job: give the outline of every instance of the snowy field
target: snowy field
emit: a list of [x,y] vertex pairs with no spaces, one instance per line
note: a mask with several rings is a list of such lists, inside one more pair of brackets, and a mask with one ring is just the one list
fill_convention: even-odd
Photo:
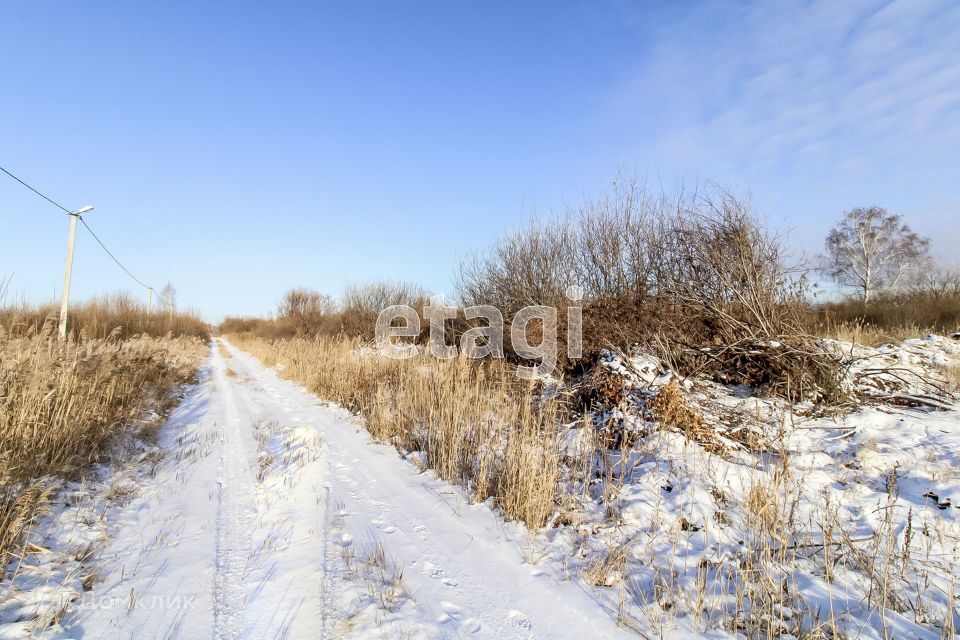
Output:
[[[718,439],[705,440],[666,429],[654,430],[639,414],[618,416],[635,435],[634,448],[605,455],[599,476],[567,495],[549,525],[536,533],[503,521],[489,503],[471,505],[465,493],[419,467],[416,454],[402,456],[393,447],[371,442],[359,419],[314,397],[223,340],[212,348],[201,378],[151,442],[129,436],[121,441],[128,463],[99,469],[96,479],[67,485],[1,589],[0,638],[604,638],[637,637],[704,638],[749,637],[943,638],[957,630],[958,562],[960,555],[960,415],[947,398],[934,406],[910,401],[926,391],[905,385],[900,401],[868,403],[854,412],[825,417],[720,385],[699,382],[688,390],[705,415],[716,417]],[[881,349],[864,349],[850,379],[879,367],[924,373],[960,361],[960,342],[931,337]],[[670,380],[648,360],[625,362],[609,359],[610,371],[650,391]],[[562,441],[572,460],[587,434],[571,424]],[[875,376],[857,380],[882,392],[892,385]],[[751,423],[766,440],[759,443],[737,432]]]

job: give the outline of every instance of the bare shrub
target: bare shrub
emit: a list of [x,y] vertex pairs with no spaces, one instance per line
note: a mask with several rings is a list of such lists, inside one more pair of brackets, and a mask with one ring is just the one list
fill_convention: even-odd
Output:
[[571,283],[571,274],[574,270],[575,233],[566,219],[560,219],[548,222],[533,218],[527,225],[504,238],[487,251],[474,254],[462,263],[459,274],[458,287],[461,299],[466,305],[483,304],[495,304],[505,316],[512,315],[524,307],[535,305],[562,306],[566,289]]
[[[833,399],[838,393],[838,361],[805,332],[809,310],[806,280],[787,263],[784,240],[753,215],[748,204],[729,192],[713,186],[699,192],[653,195],[637,182],[619,180],[611,191],[599,200],[550,221],[537,220],[507,236],[489,250],[475,255],[460,266],[459,287],[462,300],[469,304],[493,304],[508,314],[530,303],[550,305],[560,309],[560,343],[563,347],[564,309],[568,306],[567,287],[578,284],[583,294],[583,344],[587,353],[609,345],[625,352],[636,343],[647,346],[681,374],[704,374],[726,382],[739,382],[793,398]],[[568,369],[577,363],[564,362]]]
[[[278,307],[277,318],[237,317],[226,317],[219,326],[220,331],[226,334],[246,334],[267,339],[316,336],[373,339],[376,320],[379,313],[385,308],[392,305],[409,305],[422,314],[422,309],[428,298],[426,290],[416,284],[383,280],[365,284],[351,285],[344,292],[339,303],[328,295],[302,288],[294,289],[286,293]],[[425,330],[422,339],[427,335]]]
[[359,337],[365,340],[372,340],[377,316],[384,309],[393,305],[406,305],[416,309],[422,313],[422,309],[428,298],[428,293],[420,286],[412,283],[383,280],[364,284],[350,286],[343,293],[341,303],[342,310],[337,319],[336,330],[327,335],[339,335],[351,337]]
[[422,305],[428,297],[426,290],[416,284],[398,281],[381,280],[375,282],[350,286],[344,291],[341,304],[344,309],[357,309],[377,313],[392,305],[404,305],[415,307]]
[[837,400],[843,397],[840,385],[840,359],[804,331],[807,286],[804,277],[796,277],[785,259],[786,253],[782,238],[765,227],[750,211],[747,205],[728,192],[717,190],[693,196],[677,214],[661,223],[660,237],[664,247],[658,270],[661,289],[654,350],[678,370],[687,373],[705,373],[720,381],[744,384],[794,399]]
[[278,319],[291,325],[296,335],[314,335],[320,330],[322,322],[336,311],[336,304],[330,296],[305,288],[291,289],[286,293],[278,306]]
[[910,293],[940,300],[960,298],[960,267],[934,263],[915,271],[907,283],[907,289]]
[[666,197],[651,197],[641,182],[620,178],[611,190],[595,202],[587,202],[557,218],[547,219],[535,217],[488,249],[474,254],[463,261],[458,271],[457,285],[460,299],[465,305],[490,304],[500,309],[507,321],[521,308],[530,305],[547,305],[558,309],[558,342],[562,353],[566,345],[566,307],[573,303],[567,296],[570,285],[578,286],[583,297],[584,348],[589,353],[614,343],[624,348],[637,339],[648,318],[647,302],[656,289],[656,281],[651,267],[656,251],[650,223],[670,206]]

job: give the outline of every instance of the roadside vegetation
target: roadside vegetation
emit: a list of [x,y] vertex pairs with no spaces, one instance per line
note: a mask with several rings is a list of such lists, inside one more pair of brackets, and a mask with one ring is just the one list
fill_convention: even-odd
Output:
[[175,389],[194,380],[205,351],[206,325],[196,316],[180,313],[152,316],[122,295],[79,305],[72,313],[70,339],[61,342],[56,335],[56,318],[47,307],[34,308],[24,305],[0,308],[0,560],[3,567],[24,550],[19,544],[66,479],[77,480],[110,454],[112,441],[119,434],[130,430],[146,435],[142,428],[155,424],[177,401]]
[[[582,358],[560,358],[552,376],[532,382],[517,380],[512,365],[528,361],[507,347],[506,360],[437,359],[427,354],[427,325],[412,341],[421,349],[406,361],[382,357],[371,344],[376,313],[390,304],[408,304],[422,314],[429,295],[413,284],[383,282],[351,288],[340,301],[304,288],[288,292],[272,318],[229,318],[219,327],[235,344],[321,397],[358,413],[375,439],[391,443],[414,463],[465,489],[476,501],[492,500],[506,518],[567,541],[571,572],[608,593],[623,625],[649,631],[722,629],[751,637],[854,638],[859,623],[877,630],[876,637],[901,637],[920,629],[948,638],[957,628],[956,521],[914,487],[952,481],[951,463],[919,446],[899,461],[884,455],[854,413],[893,405],[948,410],[954,399],[960,343],[948,337],[898,344],[931,332],[950,337],[960,328],[960,276],[928,259],[925,242],[900,219],[876,208],[853,210],[832,233],[817,270],[851,293],[849,298],[818,304],[811,272],[789,262],[786,242],[736,195],[715,187],[693,193],[651,194],[638,184],[620,181],[608,195],[554,218],[535,220],[466,260],[459,269],[457,301],[460,305],[489,304],[503,311],[508,336],[512,314],[533,303],[557,308],[560,354],[566,353],[566,315],[571,306],[583,307]],[[882,518],[841,509],[844,499],[879,505]],[[461,315],[445,326],[448,345],[474,325]],[[846,233],[884,241],[863,241],[866,254],[844,252]],[[542,337],[532,324],[530,343]],[[581,287],[572,302],[570,284]]]
[[236,345],[268,363],[283,363],[283,375],[303,384],[319,396],[339,404],[364,417],[368,429],[376,439],[394,444],[401,452],[412,453],[416,464],[435,470],[443,480],[467,487],[477,502],[492,498],[508,518],[522,520],[534,528],[544,525],[554,508],[559,473],[556,445],[561,403],[545,396],[535,403],[529,402],[534,387],[528,382],[517,380],[511,367],[499,360],[479,364],[462,356],[452,360],[441,361],[425,355],[403,360],[385,359],[355,340],[319,338],[269,341],[243,335],[234,337]]
[[[145,335],[159,337],[168,335],[179,336],[190,336],[205,339],[209,337],[210,329],[206,322],[195,312],[166,308],[150,313],[145,306],[127,294],[117,294],[98,298],[85,302],[71,304],[69,312],[69,324],[71,336],[75,339],[101,339],[110,336],[122,338]],[[0,327],[7,335],[26,336],[38,333],[50,319],[56,323],[59,312],[59,303],[52,302],[39,305],[25,303],[13,304],[3,304],[3,289],[0,285]]]

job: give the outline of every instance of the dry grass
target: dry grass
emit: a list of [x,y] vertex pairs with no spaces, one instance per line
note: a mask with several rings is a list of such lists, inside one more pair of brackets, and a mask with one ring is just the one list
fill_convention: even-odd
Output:
[[680,386],[675,380],[671,380],[668,384],[661,388],[657,394],[648,401],[647,406],[652,418],[666,426],[676,428],[685,433],[689,434],[703,429],[703,417],[696,411],[689,406],[684,393]]
[[48,322],[30,337],[0,337],[0,520],[0,559],[5,559],[39,512],[56,482],[50,478],[68,475],[98,459],[111,436],[123,425],[131,422],[148,409],[163,414],[170,405],[169,390],[192,379],[204,349],[202,341],[193,338],[171,339],[140,338],[122,341],[115,336],[100,340],[57,341],[52,322]]
[[362,415],[373,438],[392,444],[402,451],[420,451],[426,453],[427,463],[444,480],[467,487],[478,501],[493,497],[507,519],[518,519],[535,528],[542,526],[555,509],[559,472],[557,446],[558,404],[554,401],[538,402],[529,383],[516,380],[512,368],[499,361],[480,363],[464,358],[442,361],[428,356],[402,360],[387,359],[361,349],[358,342],[330,339],[269,341],[247,337],[235,338],[238,344],[268,365],[282,363],[284,376],[300,382],[319,395]]
[[[98,298],[84,303],[72,303],[68,317],[68,329],[76,339],[106,338],[112,334],[121,337],[131,337],[145,334],[156,337],[168,335],[179,336],[191,336],[205,339],[209,337],[209,326],[196,313],[188,311],[158,311],[149,314],[143,304],[124,294]],[[59,303],[50,302],[36,307],[25,303],[0,306],[0,332],[10,335],[31,336],[39,333],[47,321],[56,322],[59,314]],[[5,301],[0,294],[0,305]]]
[[360,558],[359,568],[367,584],[368,593],[380,609],[387,611],[392,611],[399,607],[406,597],[408,589],[403,579],[403,567],[389,556],[382,542],[376,542],[370,548],[363,551]]
[[873,345],[885,342],[898,342],[907,338],[914,338],[928,333],[945,334],[960,331],[960,296],[956,293],[936,294],[918,290],[906,292],[898,296],[876,300],[867,305],[855,299],[822,304],[815,309],[815,325],[812,330],[825,336],[853,340],[862,344]]
[[605,550],[598,559],[589,565],[583,572],[583,577],[590,585],[608,587],[624,580],[626,571],[628,542]]
[[944,378],[946,388],[952,392],[956,393],[960,393],[960,365],[949,365],[940,367],[941,372]]
[[887,343],[899,343],[904,340],[938,332],[932,327],[922,327],[913,323],[898,325],[882,326],[856,321],[843,321],[841,322],[825,322],[817,326],[814,330],[819,336],[870,346],[876,346]]

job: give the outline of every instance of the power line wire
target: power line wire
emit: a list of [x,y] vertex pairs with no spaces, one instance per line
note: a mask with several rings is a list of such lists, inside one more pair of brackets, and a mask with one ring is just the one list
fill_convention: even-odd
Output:
[[153,290],[157,296],[158,302],[170,304],[170,302],[156,294],[156,290],[139,279],[130,272],[107,247],[101,239],[97,235],[83,218],[84,217],[78,215],[77,217],[86,229],[107,254],[129,277],[146,289]]
[[72,214],[73,212],[64,207],[35,188],[25,182],[15,175],[0,165],[0,171],[1,171],[19,183],[50,203],[67,213]]
[[[131,273],[116,257],[107,247],[87,223],[82,216],[69,210],[27,183],[0,165],[0,170],[11,178],[53,205],[70,215],[74,215],[83,225],[100,246],[117,265],[132,279],[140,285],[148,290],[155,291],[154,288],[146,284]],[[170,301],[166,300],[158,295],[158,302],[172,304]]]
[[114,255],[106,246],[81,216],[77,216],[80,221],[101,247],[114,262],[131,278],[136,282],[145,288],[150,289],[151,287],[140,280],[133,275]]

